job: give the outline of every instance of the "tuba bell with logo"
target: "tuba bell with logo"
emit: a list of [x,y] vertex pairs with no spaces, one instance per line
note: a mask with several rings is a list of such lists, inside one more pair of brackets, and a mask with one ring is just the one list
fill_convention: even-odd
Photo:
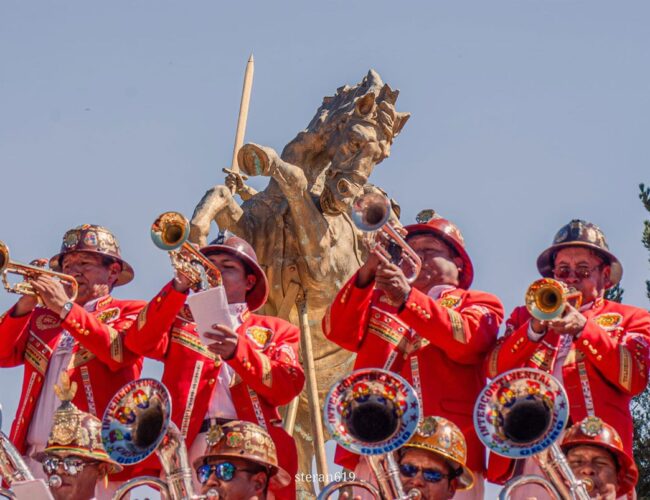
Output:
[[112,459],[123,465],[132,465],[143,461],[153,453],[159,458],[167,482],[155,477],[143,476],[129,480],[118,489],[113,498],[117,500],[121,499],[135,487],[146,485],[160,491],[162,498],[173,500],[188,499],[192,500],[206,498],[195,493],[193,489],[192,475],[185,443],[179,429],[171,420],[171,402],[168,390],[162,383],[154,379],[143,378],[130,382],[122,387],[113,397],[106,408],[102,421],[102,440],[106,451]]
[[550,498],[559,500],[570,499],[588,500],[589,496],[588,490],[594,486],[577,480],[557,442],[567,424],[569,409],[567,394],[558,380],[546,372],[531,368],[522,368],[508,371],[495,378],[484,387],[476,401],[473,415],[475,428],[479,438],[491,452],[511,459],[534,458],[548,479],[535,475],[517,477],[509,481],[501,492],[499,499],[510,499],[512,490],[525,484],[537,484],[546,490]]
[[416,431],[420,415],[419,403],[416,392],[408,382],[397,374],[381,369],[358,369],[332,386],[325,400],[324,423],[334,439],[347,450],[365,457],[379,486],[360,480],[334,482],[327,485],[319,494],[318,499],[327,499],[333,493],[344,487],[354,486],[366,489],[377,499],[392,499],[403,500],[413,498],[420,498],[420,493],[416,491],[405,494],[399,475],[399,469],[392,452],[407,443]]

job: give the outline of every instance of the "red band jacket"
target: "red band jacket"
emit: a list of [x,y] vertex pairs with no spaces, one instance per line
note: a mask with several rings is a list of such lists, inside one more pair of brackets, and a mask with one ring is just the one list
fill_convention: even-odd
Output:
[[[288,404],[303,389],[304,373],[298,361],[299,331],[294,325],[278,318],[252,314],[247,310],[241,315],[242,323],[237,330],[239,340],[234,356],[226,361],[236,374],[230,388],[231,397],[239,419],[250,421],[266,428],[276,444],[279,463],[293,478],[290,486],[274,491],[276,499],[295,498],[295,474],[297,470],[297,454],[295,441],[283,428],[278,406]],[[221,359],[213,355],[201,342],[194,323],[178,315],[188,295],[176,291],[168,283],[139,315],[136,326],[125,339],[128,348],[145,356],[164,362],[162,381],[169,389],[172,399],[172,419],[184,435],[189,449],[197,435],[208,410],[222,363]],[[167,324],[167,329],[160,330],[160,324]]]
[[[459,426],[468,442],[468,466],[475,471],[484,471],[484,449],[474,430],[472,415],[475,399],[485,383],[482,367],[484,356],[493,347],[503,315],[503,306],[496,297],[484,292],[455,288],[445,290],[439,299],[435,300],[416,289],[412,289],[403,307],[399,310],[391,304],[386,295],[371,285],[364,288],[356,287],[356,273],[338,293],[323,319],[323,330],[328,338],[342,347],[357,354],[354,369],[374,367],[387,369],[402,375],[415,387],[421,403],[423,415],[435,415],[447,418]],[[359,457],[337,447],[335,462],[351,469],[355,468]]]
[[97,301],[91,313],[78,304],[74,305],[63,321],[54,313],[43,307],[36,307],[32,313],[18,317],[12,317],[13,308],[0,316],[0,367],[11,367],[24,365],[24,379],[17,414],[12,426],[10,439],[23,455],[26,451],[26,437],[40,395],[43,390],[52,391],[52,387],[43,387],[48,364],[64,329],[68,331],[75,340],[72,350],[72,357],[67,368],[71,381],[76,382],[78,387],[73,403],[81,410],[102,418],[104,410],[115,393],[126,383],[139,377],[142,369],[142,358],[124,348],[123,341],[125,333],[133,324],[145,301],[120,300],[107,296]]
[[[570,421],[577,422],[589,415],[596,415],[618,430],[628,454],[632,455],[633,423],[629,408],[631,398],[645,389],[648,378],[650,327],[650,315],[646,310],[605,300],[597,299],[590,309],[581,312],[587,319],[586,326],[573,342],[562,366],[563,384],[567,392],[570,406]],[[491,378],[510,369],[532,366],[553,373],[555,355],[560,344],[561,336],[551,330],[538,341],[529,340],[528,333],[530,315],[525,307],[518,307],[512,313],[506,324],[506,331],[486,360],[487,375]],[[493,482],[504,483],[513,473],[514,461],[491,453],[489,462],[488,477]]]

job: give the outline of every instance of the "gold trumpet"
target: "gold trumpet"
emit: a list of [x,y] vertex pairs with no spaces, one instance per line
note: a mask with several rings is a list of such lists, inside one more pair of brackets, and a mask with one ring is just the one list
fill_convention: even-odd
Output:
[[351,211],[351,218],[358,229],[365,232],[377,232],[377,237],[370,249],[387,261],[397,264],[405,261],[411,270],[406,276],[409,283],[415,281],[421,269],[421,259],[393,226],[389,222],[391,208],[389,199],[382,194],[370,192],[359,196],[354,200]]
[[[39,275],[48,275],[59,279],[63,285],[69,286],[71,292],[70,300],[75,301],[78,290],[78,285],[74,277],[66,274],[56,272],[39,266],[23,264],[10,260],[8,247],[4,242],[0,241],[0,271],[4,287],[8,292],[39,297],[28,279],[37,277]],[[22,276],[27,280],[16,283],[11,283],[8,278],[9,273]]]
[[216,266],[187,241],[189,236],[190,224],[186,217],[178,212],[170,211],[162,214],[155,220],[151,227],[151,237],[155,245],[161,249],[169,252],[172,265],[177,271],[191,281],[194,287],[200,290],[204,290],[222,285],[221,273]]
[[582,302],[582,296],[580,292],[572,288],[557,280],[549,278],[541,278],[532,283],[527,290],[525,297],[525,303],[526,307],[532,316],[540,321],[551,320],[561,317],[569,302],[573,302],[574,307],[579,308]]

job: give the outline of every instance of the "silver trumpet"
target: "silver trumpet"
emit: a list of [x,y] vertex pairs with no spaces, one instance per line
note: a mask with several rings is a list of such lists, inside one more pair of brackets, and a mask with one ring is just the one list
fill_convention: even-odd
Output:
[[474,424],[478,436],[488,449],[497,454],[512,459],[533,458],[547,477],[532,475],[516,477],[507,482],[498,497],[502,500],[510,499],[514,489],[525,484],[537,484],[547,491],[550,499],[565,500],[586,500],[590,498],[589,491],[593,484],[577,480],[557,442],[568,421],[568,397],[563,387],[555,377],[541,370],[529,368],[522,368],[508,371],[495,378],[484,387],[477,399],[474,410]]
[[375,232],[376,236],[369,250],[376,252],[384,260],[397,264],[406,263],[411,270],[404,273],[409,283],[415,281],[421,269],[421,260],[395,228],[389,222],[391,211],[390,201],[387,197],[379,193],[370,192],[359,196],[352,202],[351,217],[356,227],[365,232]]
[[362,455],[368,462],[378,486],[362,480],[338,481],[329,484],[319,493],[318,500],[328,499],[333,493],[343,488],[356,486],[368,490],[375,499],[402,500],[422,498],[420,492],[414,489],[405,494],[399,474],[399,468],[394,456],[393,451],[407,443],[416,430],[420,411],[416,392],[405,379],[394,373],[379,369],[359,369],[332,386],[325,400],[324,422],[332,436],[341,446],[354,453]]
[[109,456],[122,465],[130,465],[143,461],[153,453],[159,458],[167,481],[151,476],[136,477],[123,484],[114,494],[113,500],[122,500],[132,489],[145,484],[159,491],[164,500],[195,500],[208,498],[193,492],[192,471],[189,462],[186,445],[178,428],[171,420],[171,402],[169,392],[161,382],[153,379],[137,379],[123,386],[113,397],[107,407],[102,420],[102,441]]

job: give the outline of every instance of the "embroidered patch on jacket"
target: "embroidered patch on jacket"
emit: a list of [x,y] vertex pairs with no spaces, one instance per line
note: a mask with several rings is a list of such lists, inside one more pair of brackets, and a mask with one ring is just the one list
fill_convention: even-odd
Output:
[[273,331],[269,328],[258,326],[251,326],[246,329],[246,336],[254,342],[258,347],[263,349],[267,346],[273,335]]
[[37,317],[35,322],[37,330],[44,330],[58,328],[61,324],[60,319],[54,315],[50,314],[42,314]]
[[68,369],[75,368],[85,364],[90,360],[95,358],[95,355],[86,349],[80,346],[79,350],[73,353],[72,357],[68,366]]
[[36,371],[37,371],[42,375],[44,375],[46,371],[49,359],[43,352],[39,351],[38,346],[31,342],[28,342],[26,346],[24,357],[25,361],[32,365]]
[[197,336],[178,328],[173,328],[172,331],[171,341],[179,344],[187,348],[211,359],[215,359],[216,356],[210,351],[209,351]]
[[619,384],[627,390],[631,390],[632,376],[632,358],[631,354],[627,348],[621,345],[619,347],[619,361],[620,365],[619,372]]
[[462,317],[461,314],[451,309],[448,309],[448,312],[452,328],[452,333],[454,340],[460,343],[465,344],[467,343],[467,338]]
[[606,313],[595,317],[594,321],[605,330],[612,330],[619,326],[623,319],[622,315],[618,313]]
[[371,313],[368,328],[368,332],[378,336],[383,340],[395,346],[399,345],[403,336],[408,335],[410,329],[395,317],[384,311],[373,306],[371,309]]
[[120,314],[120,308],[115,307],[100,312],[96,314],[96,317],[100,322],[105,323],[111,322],[118,318]]
[[147,312],[149,304],[147,304],[140,312],[137,317],[137,327],[138,331],[143,330],[141,329],[145,326],[147,319]]
[[109,304],[113,301],[113,298],[110,296],[107,297],[99,301],[96,305],[96,309],[100,309],[108,305]]
[[448,295],[440,299],[439,304],[444,307],[449,308],[456,308],[461,301],[462,299],[461,297],[453,295]]

